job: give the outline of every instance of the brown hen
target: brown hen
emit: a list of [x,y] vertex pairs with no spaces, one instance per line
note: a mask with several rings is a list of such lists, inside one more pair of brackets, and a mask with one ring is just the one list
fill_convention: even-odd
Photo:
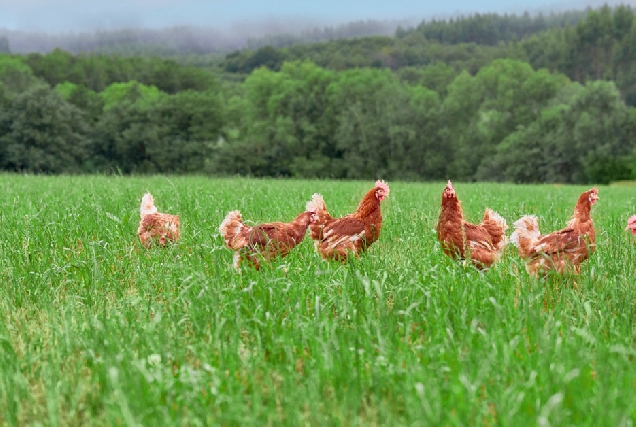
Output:
[[350,255],[357,257],[379,238],[382,225],[382,216],[380,204],[389,194],[390,190],[387,182],[378,180],[373,188],[366,193],[355,212],[340,218],[333,218],[327,210],[323,197],[317,193],[312,196],[312,200],[307,203],[307,210],[315,211],[315,221],[310,227],[310,235],[314,240],[316,250],[325,259],[333,259],[345,262]]
[[482,222],[478,224],[473,224],[464,220],[463,210],[450,180],[448,180],[447,185],[442,195],[441,210],[437,226],[437,235],[444,251],[449,256],[456,259],[470,259],[477,268],[488,268],[500,258],[508,241],[505,232],[508,228],[506,221],[498,214],[490,209],[485,210]]
[[538,225],[538,218],[534,215],[527,215],[521,218],[514,223],[515,230],[511,237],[511,241],[517,246],[519,254],[526,263],[526,270],[531,276],[536,276],[549,270],[554,270],[560,273],[570,272],[579,273],[581,264],[594,252],[596,243],[594,224],[590,214],[592,206],[599,198],[597,189],[593,188],[582,193],[577,201],[572,219],[567,223],[567,227],[547,235],[541,235]]
[[140,208],[140,223],[138,229],[138,235],[143,245],[148,248],[154,243],[163,246],[169,241],[175,242],[179,240],[180,236],[180,224],[178,216],[164,213],[158,213],[154,203],[154,197],[148,192],[143,196]]
[[307,229],[313,218],[314,213],[309,211],[302,213],[290,223],[275,222],[249,226],[243,223],[241,213],[237,211],[231,211],[220,225],[219,230],[227,246],[234,251],[233,265],[238,271],[242,259],[246,260],[258,270],[261,265],[261,261],[269,262],[277,256],[284,257],[303,240]]

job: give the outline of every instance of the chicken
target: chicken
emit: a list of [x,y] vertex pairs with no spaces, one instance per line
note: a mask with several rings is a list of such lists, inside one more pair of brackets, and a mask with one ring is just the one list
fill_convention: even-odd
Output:
[[514,223],[515,230],[510,239],[517,247],[521,258],[525,260],[527,272],[534,277],[549,270],[554,270],[562,274],[566,272],[580,273],[580,264],[587,259],[595,251],[595,231],[593,221],[590,215],[592,206],[599,200],[598,191],[595,187],[582,193],[578,199],[572,219],[567,223],[567,227],[547,235],[541,235],[539,230],[537,217],[533,215],[527,215],[521,218]]
[[233,266],[238,271],[242,260],[246,259],[256,270],[260,270],[261,260],[270,261],[277,256],[284,257],[304,239],[307,229],[314,217],[314,212],[310,211],[304,212],[299,215],[290,223],[275,222],[249,226],[243,223],[241,213],[237,210],[229,212],[220,225],[219,231],[228,247],[234,251]]
[[626,229],[625,227],[625,231],[631,231],[634,236],[636,236],[636,215],[633,215],[628,219],[628,223]]
[[506,220],[488,207],[485,211],[481,224],[475,225],[464,220],[461,204],[457,197],[455,190],[449,179],[442,196],[441,210],[437,226],[437,235],[444,252],[449,256],[455,259],[470,259],[475,266],[480,269],[489,267],[501,258],[508,240],[505,233],[508,228]]
[[357,257],[379,238],[382,225],[382,217],[380,203],[389,196],[389,185],[384,181],[377,180],[374,188],[366,193],[355,212],[341,218],[333,218],[327,210],[323,197],[317,193],[312,196],[312,200],[307,203],[307,210],[315,211],[315,221],[310,227],[310,235],[314,242],[316,250],[325,259],[332,259],[345,262],[351,254]]
[[154,203],[153,196],[148,192],[143,196],[140,208],[140,222],[138,230],[138,235],[143,245],[149,248],[154,241],[163,247],[169,241],[177,242],[180,237],[180,224],[178,216],[169,214],[158,213]]

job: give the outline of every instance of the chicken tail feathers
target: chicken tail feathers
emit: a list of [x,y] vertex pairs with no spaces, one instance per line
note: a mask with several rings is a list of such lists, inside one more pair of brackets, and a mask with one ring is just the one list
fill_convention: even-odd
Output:
[[488,208],[487,208],[484,213],[483,221],[492,221],[496,223],[504,232],[508,229],[508,226],[506,220],[496,212]]
[[227,246],[235,250],[240,249],[243,245],[237,237],[239,237],[246,226],[242,221],[242,216],[239,210],[229,212],[218,228],[221,235],[222,235]]
[[504,218],[496,212],[489,208],[484,211],[484,218],[481,225],[488,225],[486,228],[489,232],[497,249],[497,252],[501,253],[508,243],[508,237],[506,234],[506,230],[508,230],[508,224]]
[[[501,252],[508,243],[508,238],[506,232],[509,228],[505,219],[496,212],[489,208],[487,208],[484,213],[483,219],[483,223],[493,223],[501,232],[501,238],[496,245],[498,252]],[[499,232],[496,232],[496,235],[499,235]]]
[[315,213],[317,217],[317,222],[321,223],[331,218],[330,214],[328,213],[326,205],[324,201],[323,196],[318,193],[314,193],[311,200],[306,204],[306,211]]
[[[332,219],[331,215],[328,212],[323,197],[318,193],[314,193],[311,200],[306,205],[306,211],[311,212],[315,215],[313,223],[309,226],[311,238],[316,241],[316,243],[323,240],[323,229],[327,222]],[[318,251],[318,246],[315,247]]]
[[519,253],[522,258],[528,257],[533,251],[533,249],[537,242],[541,234],[538,225],[538,218],[534,215],[526,215],[513,223],[515,230],[511,235],[510,240],[518,249]]
[[318,193],[314,193],[311,200],[307,202],[306,207],[306,211],[309,212],[313,212],[326,211],[326,205],[325,203],[322,195]]
[[151,193],[149,192],[144,194],[140,207],[140,215],[142,219],[146,215],[153,214],[157,213],[157,209],[154,204],[154,199]]

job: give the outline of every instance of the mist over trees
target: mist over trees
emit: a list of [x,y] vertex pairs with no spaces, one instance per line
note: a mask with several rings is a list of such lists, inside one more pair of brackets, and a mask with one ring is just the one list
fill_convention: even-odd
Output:
[[248,48],[254,49],[265,46],[284,47],[295,44],[312,43],[330,40],[363,37],[377,35],[393,35],[399,26],[415,25],[411,20],[366,20],[351,22],[344,24],[308,28],[306,23],[282,23],[265,21],[255,24],[238,25],[230,29],[222,30],[209,27],[179,26],[156,29],[144,29],[136,28],[106,31],[53,33],[54,34],[25,31],[0,30],[0,50],[3,46],[3,40],[9,44],[12,53],[48,53],[58,48],[74,54],[90,52],[124,56],[143,56],[184,57],[192,55],[222,55],[239,49]]
[[305,29],[298,32],[285,32],[249,38],[245,47],[248,49],[256,49],[267,46],[278,48],[288,47],[297,44],[303,44],[316,43],[324,41],[366,37],[373,36],[390,36],[394,35],[397,29],[406,26],[413,25],[409,20],[402,20],[398,21],[392,20],[381,21],[375,20],[361,20],[335,26],[318,27],[310,29]]
[[[571,11],[567,12],[532,15],[526,13],[519,15],[478,14],[473,16],[459,16],[445,20],[431,20],[418,23],[412,19],[394,20],[360,20],[342,24],[317,26],[304,22],[281,22],[270,20],[235,25],[233,28],[221,30],[212,27],[178,26],[156,29],[129,28],[125,29],[51,33],[0,29],[0,53],[9,53],[7,43],[15,54],[46,53],[59,49],[75,54],[91,52],[123,56],[158,56],[182,59],[194,56],[208,56],[207,63],[233,51],[244,49],[258,49],[266,46],[281,48],[302,44],[375,36],[402,37],[414,31],[422,33],[427,39],[447,43],[474,42],[482,44],[496,44],[522,38],[549,29],[575,24],[586,16],[587,11]],[[474,33],[487,40],[470,39],[453,33],[457,23],[474,27]]]
[[378,36],[291,45],[279,48],[269,45],[227,54],[217,66],[195,66],[197,55],[188,63],[146,55],[126,56],[91,53],[74,54],[58,49],[45,54],[0,55],[0,170],[45,173],[193,173],[311,178],[434,180],[446,179],[527,182],[606,183],[614,180],[636,179],[636,19],[631,8],[622,6],[545,17],[480,15],[444,22],[428,22],[409,29],[400,28],[394,37]]
[[7,37],[6,36],[2,36],[1,38],[0,36],[0,54],[4,54],[11,53],[11,51],[9,47],[9,41]]

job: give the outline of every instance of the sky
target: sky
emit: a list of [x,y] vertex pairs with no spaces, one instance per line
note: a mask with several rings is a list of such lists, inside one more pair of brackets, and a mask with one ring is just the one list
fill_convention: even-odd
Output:
[[636,6],[636,0],[469,0],[258,0],[33,0],[0,0],[0,29],[35,31],[52,33],[118,29],[125,28],[159,28],[180,25],[208,27],[226,30],[252,23],[256,25],[264,22],[285,24],[290,22],[311,25],[334,25],[357,20],[417,20],[446,17],[477,12],[520,13],[526,10],[533,12],[542,11],[546,12],[573,9],[581,9],[587,6],[597,7],[605,3],[612,5],[625,4]]

